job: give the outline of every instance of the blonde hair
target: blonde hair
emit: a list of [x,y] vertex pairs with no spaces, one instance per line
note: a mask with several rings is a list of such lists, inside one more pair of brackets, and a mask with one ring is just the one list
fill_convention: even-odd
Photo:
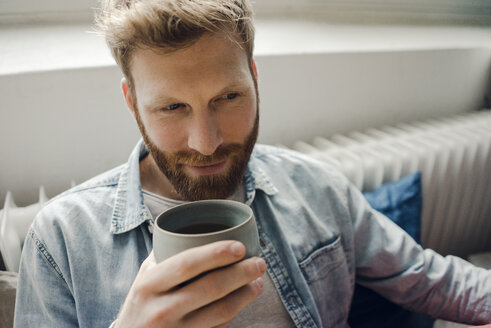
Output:
[[133,83],[130,71],[131,57],[134,50],[138,48],[151,48],[168,53],[191,46],[195,42],[205,33],[225,34],[238,43],[244,48],[248,57],[250,68],[252,73],[252,66],[254,42],[254,29],[252,19],[252,9],[248,0],[104,0],[101,9],[96,16],[96,25],[104,36],[114,58],[128,81],[129,86],[132,92],[134,91]]

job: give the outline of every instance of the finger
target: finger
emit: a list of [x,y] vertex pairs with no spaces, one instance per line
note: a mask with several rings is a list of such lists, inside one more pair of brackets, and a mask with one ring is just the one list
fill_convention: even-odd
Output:
[[202,307],[212,303],[222,298],[236,290],[250,283],[263,275],[266,269],[266,265],[263,259],[256,257],[247,259],[228,267],[217,270],[207,274],[201,278],[182,288],[175,291],[174,295],[176,299],[177,304],[183,304],[178,311],[183,316]]
[[215,328],[225,328],[232,322],[230,321],[228,322],[227,322],[223,324],[213,327]]
[[205,272],[237,262],[245,256],[245,248],[242,243],[235,241],[219,241],[202,246],[189,249],[167,259],[155,265],[155,272],[150,276],[146,277],[148,286],[153,286],[154,293],[166,292],[183,283]]
[[190,328],[207,326],[218,327],[226,327],[244,308],[255,300],[262,292],[264,288],[264,283],[262,278],[258,278],[254,281],[244,286],[221,299],[188,315],[183,321],[186,327],[192,327]]
[[145,271],[150,269],[156,265],[157,264],[156,261],[154,253],[154,251],[152,250],[148,257],[143,261],[141,266],[140,269],[140,270]]

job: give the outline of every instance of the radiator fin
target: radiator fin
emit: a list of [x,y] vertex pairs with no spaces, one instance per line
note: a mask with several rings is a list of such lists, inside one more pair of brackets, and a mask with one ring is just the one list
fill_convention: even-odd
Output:
[[300,140],[289,147],[333,165],[345,174],[352,183],[362,191],[370,191],[387,182],[395,181],[408,174],[418,171],[422,173],[423,206],[422,213],[422,233],[421,238],[423,246],[431,248],[442,254],[452,254],[462,256],[491,249],[491,111],[480,111],[444,118],[367,130],[363,132],[353,132],[346,135],[333,135],[329,137],[316,137],[309,143]]

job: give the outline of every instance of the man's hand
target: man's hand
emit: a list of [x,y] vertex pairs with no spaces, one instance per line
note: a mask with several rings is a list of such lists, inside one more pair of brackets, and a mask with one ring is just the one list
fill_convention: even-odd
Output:
[[[260,295],[263,289],[263,282],[261,277],[266,269],[265,261],[260,258],[256,257],[237,262],[245,256],[245,247],[241,243],[233,241],[220,241],[211,244],[187,250],[160,263],[156,263],[153,253],[143,262],[124,303],[117,320],[116,327],[120,328],[127,327],[135,328],[140,327],[218,327],[225,326],[244,308]],[[214,270],[184,285],[184,283],[210,270]]]

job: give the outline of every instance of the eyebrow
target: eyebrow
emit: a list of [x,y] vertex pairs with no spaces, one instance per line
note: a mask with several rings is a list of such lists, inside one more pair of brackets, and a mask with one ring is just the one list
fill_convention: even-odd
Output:
[[157,96],[146,103],[145,102],[144,107],[150,109],[155,109],[163,104],[169,104],[182,103],[182,101],[179,101],[177,98],[165,96]]
[[241,79],[228,85],[223,88],[217,92],[217,96],[218,95],[222,94],[228,91],[231,91],[235,89],[243,89],[247,87],[247,83],[246,79]]
[[[182,103],[184,102],[177,98],[170,96],[163,95],[159,95],[152,99],[151,99],[146,103],[144,105],[145,108],[154,109],[164,104],[169,104]],[[217,92],[216,91],[216,95],[220,95],[228,91],[232,91],[235,89],[243,89],[247,87],[247,83],[246,79],[241,79],[234,82],[224,87]]]

